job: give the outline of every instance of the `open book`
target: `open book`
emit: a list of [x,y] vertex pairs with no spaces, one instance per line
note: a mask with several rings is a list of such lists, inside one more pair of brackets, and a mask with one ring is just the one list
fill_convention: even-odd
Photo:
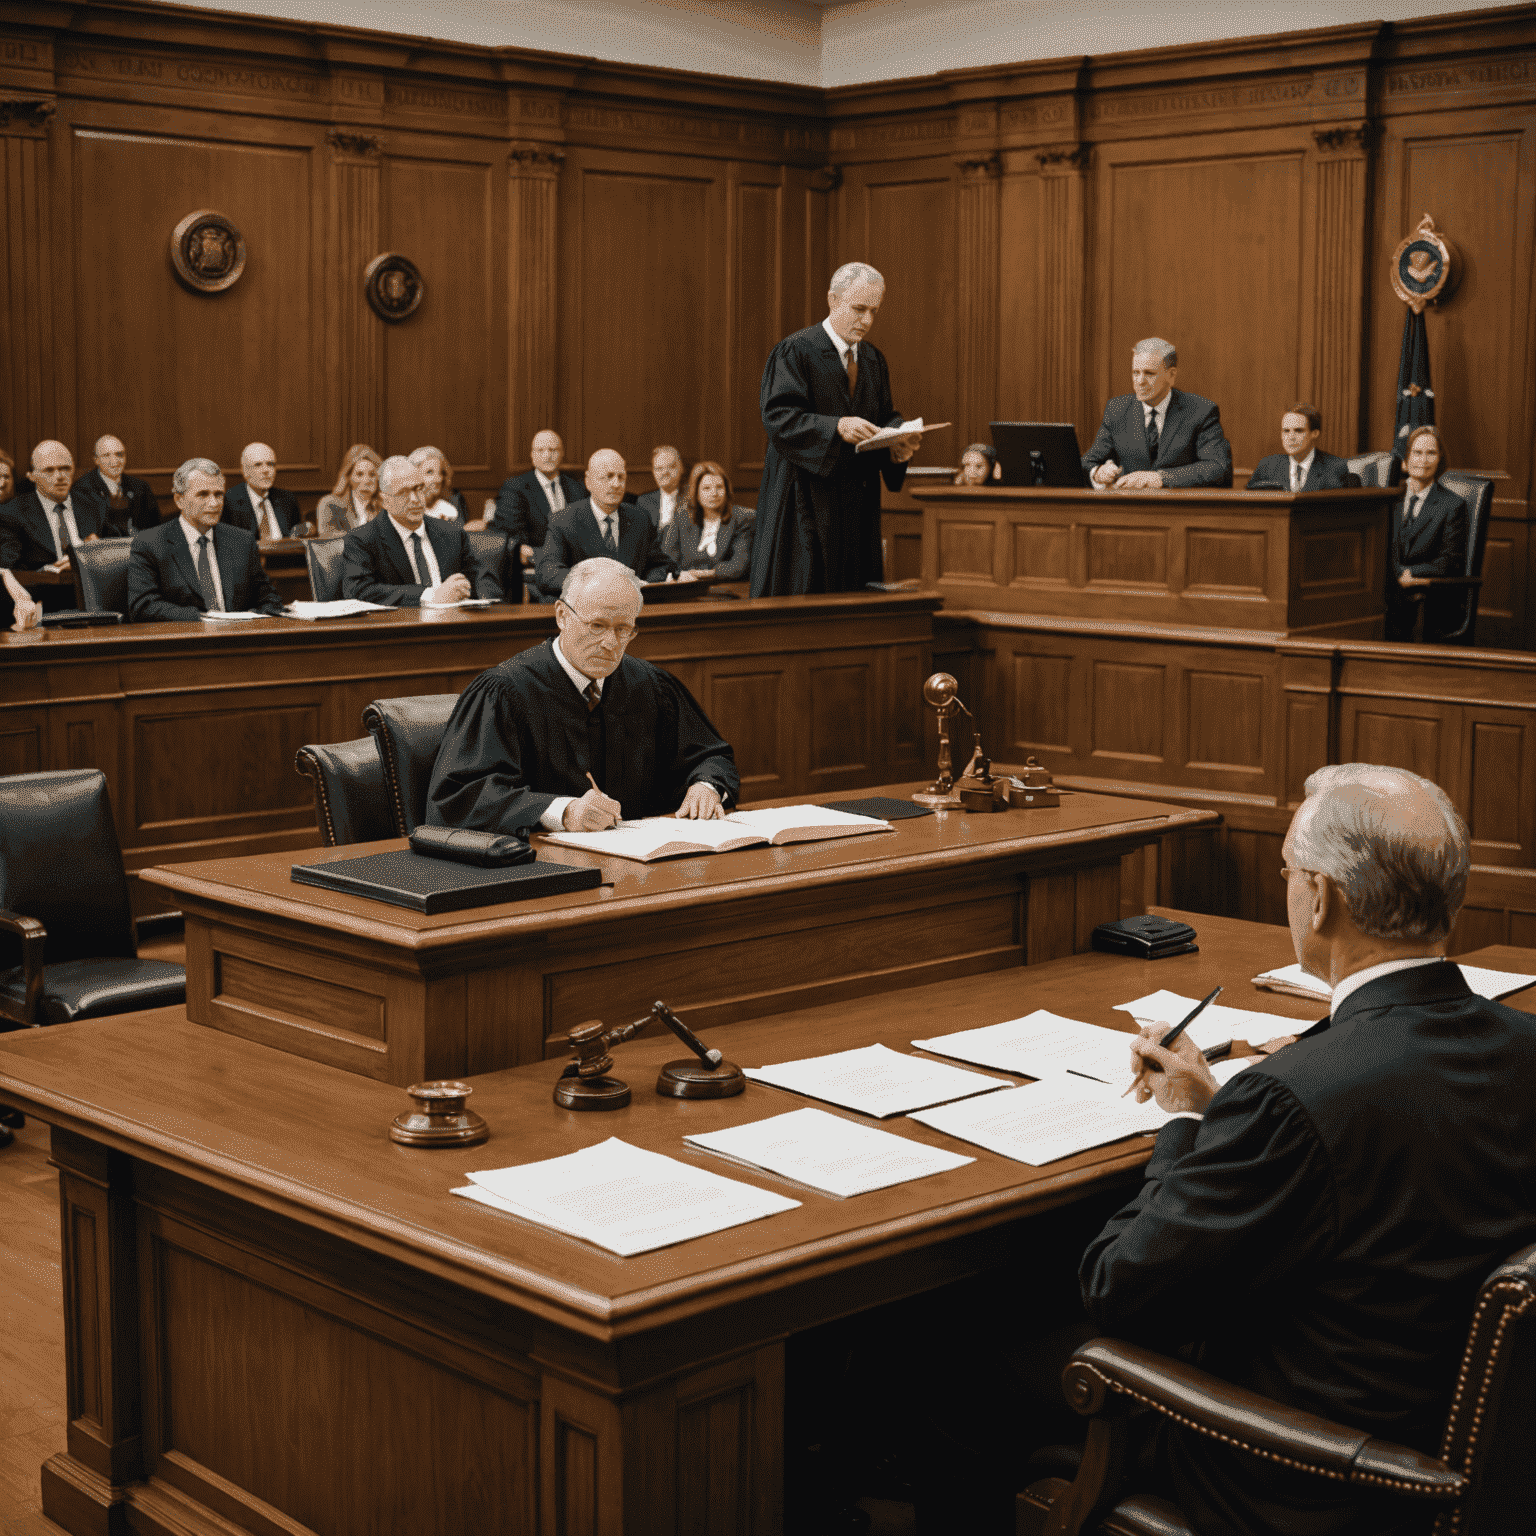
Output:
[[872,436],[857,444],[855,451],[861,453],[879,450],[899,438],[948,428],[951,423],[924,424],[923,418],[919,417],[913,420],[905,421],[898,425],[879,430]]
[[794,806],[733,812],[721,820],[689,820],[672,817],[657,817],[621,822],[614,828],[596,832],[560,832],[544,834],[549,842],[644,862],[672,857],[723,852],[751,846],[825,840],[894,829],[888,821],[808,804]]

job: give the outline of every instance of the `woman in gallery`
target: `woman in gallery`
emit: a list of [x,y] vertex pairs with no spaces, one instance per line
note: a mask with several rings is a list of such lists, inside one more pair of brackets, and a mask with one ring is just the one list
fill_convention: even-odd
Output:
[[750,566],[756,514],[750,509],[732,504],[731,480],[717,462],[704,460],[693,466],[680,512],[669,523],[662,542],[664,551],[679,565],[683,579],[710,574],[721,580],[744,580]]
[[321,499],[316,509],[317,537],[339,536],[373,519],[383,507],[378,490],[379,455],[365,444],[355,444],[346,451],[333,491]]

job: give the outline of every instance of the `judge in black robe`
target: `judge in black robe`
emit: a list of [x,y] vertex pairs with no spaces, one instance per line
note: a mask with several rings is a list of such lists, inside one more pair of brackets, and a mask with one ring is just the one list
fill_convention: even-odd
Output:
[[[868,266],[853,263],[834,274],[827,321],[791,335],[776,346],[766,363],[761,386],[761,411],[768,442],[756,510],[756,528],[751,571],[752,597],[856,590],[883,578],[881,535],[881,479],[894,491],[900,489],[915,443],[903,439],[884,449],[857,455],[854,443],[874,430],[900,424],[903,415],[893,406],[888,366],[880,351],[863,339],[883,296],[884,280]],[[851,344],[857,366],[852,385],[836,339]],[[851,267],[857,275],[836,289]],[[861,423],[849,437],[848,421]]]

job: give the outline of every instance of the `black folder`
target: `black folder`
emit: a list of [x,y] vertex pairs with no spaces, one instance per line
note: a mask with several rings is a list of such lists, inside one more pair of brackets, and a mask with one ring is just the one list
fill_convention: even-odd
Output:
[[418,855],[409,849],[317,864],[291,866],[291,878],[296,882],[360,896],[431,915],[588,889],[601,885],[601,870],[539,861],[510,867],[486,868]]

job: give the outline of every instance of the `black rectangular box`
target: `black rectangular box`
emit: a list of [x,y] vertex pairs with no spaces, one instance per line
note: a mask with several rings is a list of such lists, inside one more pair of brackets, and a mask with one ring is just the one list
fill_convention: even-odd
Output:
[[292,866],[291,877],[296,882],[380,901],[430,915],[572,892],[597,887],[602,881],[600,869],[541,862],[498,868],[486,868],[418,855],[408,849],[319,864]]

